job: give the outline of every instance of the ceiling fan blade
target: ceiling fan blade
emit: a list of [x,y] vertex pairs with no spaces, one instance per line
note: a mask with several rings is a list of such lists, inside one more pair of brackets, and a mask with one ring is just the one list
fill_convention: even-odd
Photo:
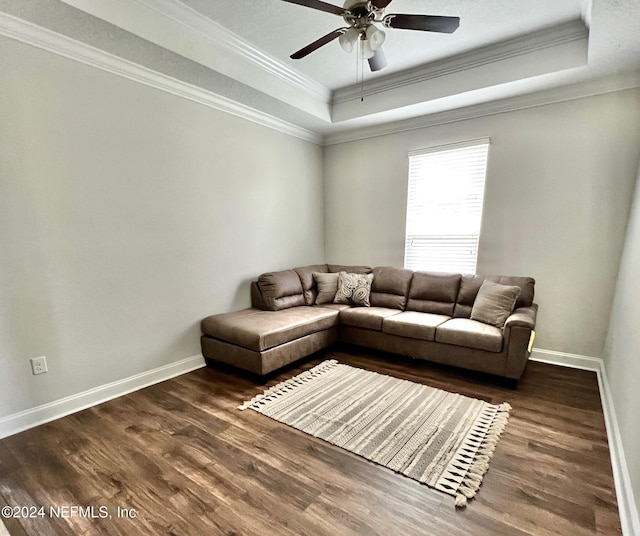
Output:
[[319,10],[335,14],[341,16],[347,11],[340,7],[318,0],[283,0],[283,1]]
[[382,48],[378,48],[375,52],[374,56],[368,59],[369,66],[371,71],[374,72],[381,70],[387,66],[386,58]]
[[348,28],[342,28],[333,31],[310,44],[291,55],[291,59],[300,59],[337,38],[345,32]]
[[460,18],[455,17],[422,15],[400,14],[391,14],[384,17],[383,26],[393,28],[448,33],[453,33],[459,26]]
[[378,9],[383,9],[387,7],[391,2],[393,0],[372,0],[372,4]]

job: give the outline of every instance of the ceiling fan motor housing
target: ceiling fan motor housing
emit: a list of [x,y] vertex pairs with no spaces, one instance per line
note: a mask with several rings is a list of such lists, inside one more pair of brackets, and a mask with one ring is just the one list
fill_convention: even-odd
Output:
[[382,13],[373,6],[370,1],[354,0],[346,0],[344,3],[344,9],[348,12],[343,15],[343,17],[346,23],[360,31],[365,31],[368,26],[376,19],[376,15]]

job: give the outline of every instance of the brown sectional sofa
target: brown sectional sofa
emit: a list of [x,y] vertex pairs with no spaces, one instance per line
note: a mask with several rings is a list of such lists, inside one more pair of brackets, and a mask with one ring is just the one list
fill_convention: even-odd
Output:
[[[206,359],[223,362],[259,374],[265,374],[341,341],[393,353],[488,373],[516,380],[522,375],[530,353],[529,345],[535,325],[537,306],[533,301],[535,280],[528,277],[491,276],[421,272],[389,267],[350,266],[323,264],[264,274],[251,284],[252,308],[210,316],[202,321],[202,351]],[[315,305],[318,292],[312,273],[316,272],[333,273],[342,271],[363,274],[373,273],[369,307],[356,307],[334,303]],[[485,280],[518,287],[520,292],[513,311],[501,328],[471,319],[473,306],[479,290]]]

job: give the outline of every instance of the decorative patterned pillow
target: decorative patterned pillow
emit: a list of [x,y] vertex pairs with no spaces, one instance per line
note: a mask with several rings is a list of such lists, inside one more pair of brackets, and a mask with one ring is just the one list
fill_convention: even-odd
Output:
[[338,289],[334,299],[334,303],[359,305],[369,307],[371,302],[369,300],[373,278],[373,274],[358,274],[343,272],[339,272],[338,285]]
[[312,276],[316,283],[318,291],[318,294],[315,301],[315,304],[320,304],[333,303],[338,287],[339,273],[327,273],[313,272]]
[[479,290],[473,306],[470,318],[484,323],[493,325],[497,327],[503,327],[506,320],[513,310],[521,291],[520,287],[503,285],[491,281],[485,280]]

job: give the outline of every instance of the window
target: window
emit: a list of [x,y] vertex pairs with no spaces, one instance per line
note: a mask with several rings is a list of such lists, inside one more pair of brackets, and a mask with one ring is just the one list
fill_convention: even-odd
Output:
[[447,272],[476,273],[477,253],[481,222],[489,138],[468,142],[409,152],[409,167],[405,254],[405,267],[414,270],[443,271]]

